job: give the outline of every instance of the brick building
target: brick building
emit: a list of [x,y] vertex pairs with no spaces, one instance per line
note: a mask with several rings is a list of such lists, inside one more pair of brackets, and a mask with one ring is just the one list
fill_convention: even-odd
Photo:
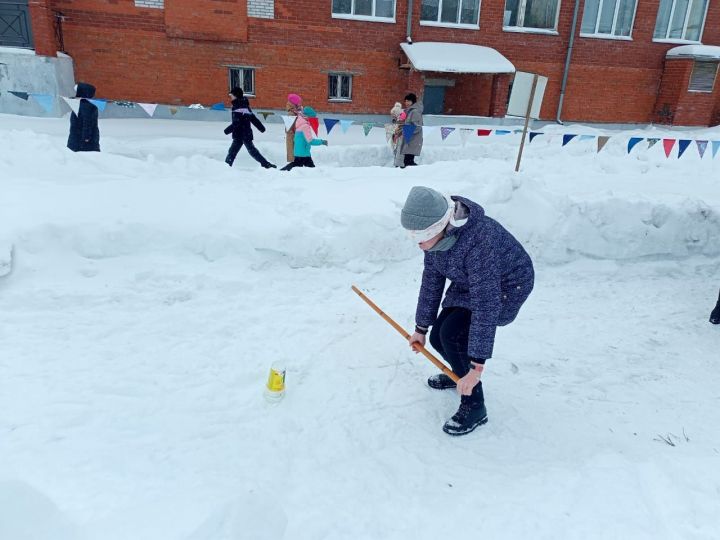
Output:
[[[289,90],[302,94],[321,111],[339,113],[386,113],[409,89],[421,95],[429,112],[504,117],[513,70],[536,72],[549,78],[541,115],[542,119],[634,123],[661,122],[679,125],[714,125],[720,123],[720,81],[716,81],[720,59],[720,0],[471,0],[29,0],[33,45],[38,55],[54,55],[60,47],[73,58],[76,78],[96,84],[99,97],[171,104],[213,103],[224,99],[231,84],[243,85],[256,108],[282,108]],[[478,46],[508,61],[509,71],[480,66],[469,74],[450,47],[445,65],[433,69],[420,52],[425,43],[448,43]],[[569,47],[570,53],[565,89],[561,98]]]

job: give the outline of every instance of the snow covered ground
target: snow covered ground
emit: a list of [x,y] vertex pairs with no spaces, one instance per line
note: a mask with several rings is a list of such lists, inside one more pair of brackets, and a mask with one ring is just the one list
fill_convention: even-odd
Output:
[[[0,538],[70,540],[356,540],[462,538],[515,539],[717,539],[720,533],[720,330],[707,322],[720,285],[720,160],[689,149],[682,159],[666,159],[660,144],[625,155],[628,132],[614,137],[599,155],[592,141],[574,142],[561,149],[559,138],[539,137],[527,148],[522,173],[513,173],[517,136],[472,138],[463,146],[457,134],[427,139],[421,168],[394,170],[381,128],[364,137],[360,127],[330,133],[330,147],[314,150],[317,170],[263,171],[243,151],[232,170],[222,162],[229,143],[220,124],[151,120],[101,120],[103,154],[72,154],[64,148],[68,121],[0,116],[0,483]],[[408,329],[411,325],[423,258],[399,228],[399,209],[412,185],[426,185],[476,200],[520,238],[537,263],[536,288],[514,325],[501,329],[484,377],[490,423],[465,438],[448,438],[440,428],[457,407],[457,396],[424,386],[435,367],[409,352],[402,339],[349,290],[354,282]],[[287,364],[287,396],[278,404],[267,404],[261,392],[273,360]],[[268,158],[281,165],[285,151],[281,127],[275,124],[255,141]],[[720,139],[718,129],[669,135]],[[632,135],[663,137],[663,131],[649,129]]]

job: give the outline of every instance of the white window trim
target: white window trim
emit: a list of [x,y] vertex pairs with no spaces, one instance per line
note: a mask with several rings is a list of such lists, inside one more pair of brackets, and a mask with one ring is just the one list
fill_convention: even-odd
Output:
[[678,39],[662,38],[654,38],[652,41],[656,43],[677,44],[699,44],[702,42],[699,40],[696,41],[692,40]]
[[[370,22],[379,22],[392,24],[396,23],[397,0],[394,0],[393,5],[393,18],[385,17],[381,17],[373,15],[364,15],[344,14],[337,14],[332,11],[332,0],[331,3],[331,17],[335,19],[340,19]],[[376,7],[376,1],[373,0],[373,11]],[[355,1],[355,0],[352,0],[351,5],[351,10]]]
[[[672,6],[668,21],[668,25],[665,38],[657,38],[653,37],[653,42],[666,43],[679,43],[692,44],[701,43],[704,31],[710,0],[706,0],[705,10],[704,12],[699,35],[697,40],[689,40],[685,38],[668,38],[667,36],[670,31],[672,21],[677,3],[677,0],[672,0]],[[683,27],[682,35],[685,36],[687,32],[688,21],[689,17],[688,16],[692,9],[693,3],[698,0],[689,0]],[[656,26],[657,24],[657,17],[656,19]]]
[[[353,74],[345,72],[329,72],[328,77],[349,77],[349,90],[350,96],[349,98],[341,97],[334,97],[328,96],[328,102],[343,102],[345,103],[352,102],[353,86]],[[338,89],[342,87],[338,84]]]
[[619,14],[620,0],[616,0],[614,17],[611,31],[609,34],[598,32],[603,4],[605,0],[599,0],[598,12],[596,17],[595,26],[595,31],[592,33],[580,33],[580,37],[593,37],[609,39],[632,40],[632,35],[634,28],[634,24],[637,12],[637,8],[639,0],[635,0],[634,5],[634,9],[630,29],[630,34],[627,36],[619,36],[614,33],[616,28],[618,16]]
[[[720,62],[714,61],[709,61],[706,63],[715,63],[716,65],[715,76],[713,80],[713,83],[710,90],[691,90],[690,85],[692,81],[692,70],[691,72],[691,76],[688,82],[688,88],[687,92],[689,93],[710,94],[714,93],[715,87],[718,81],[718,73],[720,73]],[[699,60],[694,60],[693,71],[696,64]]]
[[[449,23],[440,21],[442,10],[442,0],[440,0],[440,3],[438,7],[438,19],[435,21],[431,21],[420,19],[420,26],[426,26],[443,27],[452,28],[475,29],[479,29],[480,16],[482,9],[482,0],[478,0],[478,19],[477,23]],[[460,20],[462,8],[462,1],[458,1],[458,5],[457,20]],[[421,6],[421,14],[422,12],[422,2],[420,2]]]
[[245,97],[256,97],[256,68],[251,66],[242,66],[233,65],[227,66],[229,70],[252,70],[253,74],[253,79],[252,83],[253,89],[252,93],[243,92]]
[[421,20],[420,23],[421,26],[436,27],[455,28],[460,29],[479,30],[479,25],[466,24],[454,23],[443,23],[439,22],[425,21]]
[[553,35],[557,36],[560,33],[556,30],[534,28],[516,27],[504,26],[503,29],[504,32],[521,33],[534,34]]
[[[512,29],[519,28],[535,31],[539,31],[536,33],[551,33],[558,34],[558,28],[559,14],[561,10],[562,2],[559,0],[556,10],[556,15],[553,28],[543,28],[527,27],[519,25],[511,26],[503,26],[503,31],[515,31]],[[523,21],[524,23],[524,13],[527,0],[519,0],[518,9],[518,19],[522,14]]]

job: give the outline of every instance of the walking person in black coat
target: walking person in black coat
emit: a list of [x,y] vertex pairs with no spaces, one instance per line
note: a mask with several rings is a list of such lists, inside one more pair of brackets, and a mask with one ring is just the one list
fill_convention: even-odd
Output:
[[720,324],[720,295],[717,302],[717,303],[710,316],[710,322],[713,324]]
[[76,86],[76,98],[82,98],[79,106],[78,113],[72,112],[70,119],[70,130],[67,147],[74,152],[83,151],[100,151],[100,146],[99,144],[100,136],[98,124],[98,108],[87,100],[95,96],[96,88],[91,84],[79,82]]
[[265,127],[251,110],[248,99],[245,97],[242,89],[238,87],[234,87],[229,94],[232,100],[232,124],[227,127],[224,131],[225,134],[232,134],[233,141],[227,155],[225,162],[230,166],[232,166],[239,151],[244,144],[250,156],[260,163],[263,168],[276,168],[276,166],[265,159],[255,146],[253,142],[253,135],[252,126],[255,126],[261,133],[265,132]]

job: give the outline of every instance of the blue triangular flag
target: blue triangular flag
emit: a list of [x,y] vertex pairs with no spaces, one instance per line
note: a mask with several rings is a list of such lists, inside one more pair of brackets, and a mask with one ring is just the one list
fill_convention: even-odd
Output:
[[55,97],[50,95],[44,94],[38,94],[32,93],[31,95],[41,106],[45,111],[45,112],[49,113],[53,111],[55,103]]
[[220,102],[219,102],[217,103],[216,103],[211,106],[211,110],[217,110],[224,111],[225,109],[224,103]]
[[629,154],[636,145],[644,139],[641,137],[631,137],[629,141],[628,140],[627,153]]
[[323,120],[324,122],[327,134],[329,135],[334,126],[338,124],[339,120],[335,119],[326,118]]
[[90,99],[87,101],[89,101],[98,108],[100,112],[104,111],[107,105],[107,101],[106,100],[98,99]]
[[344,133],[346,133],[351,125],[353,124],[353,120],[340,120],[340,125],[343,132]]
[[495,132],[496,135],[507,135],[512,133],[512,131],[508,130],[502,130],[496,129]]
[[712,141],[712,155],[713,159],[714,159],[718,151],[719,148],[720,150],[720,141]]
[[580,135],[579,140],[580,141],[582,141],[594,139],[597,137],[594,135]]
[[690,145],[692,141],[690,140],[686,140],[683,139],[679,140],[679,146],[678,157],[679,159]]
[[412,124],[407,124],[402,126],[402,130],[404,139],[406,142],[414,135],[416,128],[416,126]]
[[565,134],[567,135],[563,135],[562,147],[566,145],[578,135],[575,134]]
[[535,137],[545,134],[542,132],[530,132],[529,137],[529,142],[531,143]]

